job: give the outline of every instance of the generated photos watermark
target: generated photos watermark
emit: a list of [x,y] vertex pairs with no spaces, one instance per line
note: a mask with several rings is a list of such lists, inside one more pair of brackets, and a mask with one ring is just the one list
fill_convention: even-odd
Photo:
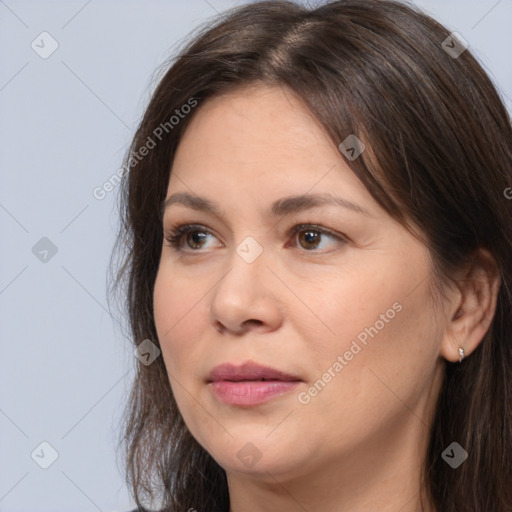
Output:
[[168,121],[162,123],[153,130],[152,136],[148,136],[144,144],[135,152],[131,155],[127,166],[126,163],[121,167],[104,182],[101,186],[97,186],[93,189],[92,193],[95,199],[102,201],[108,193],[114,190],[116,186],[120,184],[123,178],[130,168],[134,167],[157,146],[158,142],[162,141],[164,137],[168,134],[191,112],[193,108],[197,106],[198,102],[195,98],[189,98],[188,101],[179,108],[174,110],[174,115],[171,115]]
[[454,59],[456,59],[469,47],[469,43],[457,32],[451,32],[449,36],[441,43],[442,48],[448,55]]
[[161,352],[158,346],[148,339],[146,339],[136,347],[134,351],[134,355],[140,362],[146,366],[150,365],[160,356]]
[[354,134],[351,134],[343,140],[338,147],[339,151],[350,161],[354,161],[365,151],[366,147],[364,143]]
[[457,469],[468,457],[468,453],[460,444],[456,442],[452,442],[442,453],[442,457],[444,461],[454,469]]
[[338,355],[336,360],[317,381],[305,391],[303,391],[297,395],[299,403],[306,405],[325,388],[330,381],[340,373],[369,342],[369,337],[373,340],[385,327],[403,308],[402,303],[396,302],[384,314],[380,314],[379,318],[373,325],[362,330],[352,342],[349,349],[345,351],[343,355]]

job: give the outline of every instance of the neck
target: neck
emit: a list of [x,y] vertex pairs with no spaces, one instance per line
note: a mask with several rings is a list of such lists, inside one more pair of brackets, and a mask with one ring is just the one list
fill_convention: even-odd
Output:
[[227,473],[231,507],[229,512],[261,512],[272,510],[283,512],[311,511],[334,512],[366,512],[373,509],[382,512],[436,512],[434,506],[428,502],[426,485],[422,479],[422,461],[426,451],[428,438],[425,425],[415,415],[410,415],[410,422],[397,431],[395,425],[390,425],[375,441],[353,449],[350,453],[334,453],[330,461],[323,460],[321,466],[316,467],[309,465],[300,473],[296,467],[281,473],[266,471],[257,474]]

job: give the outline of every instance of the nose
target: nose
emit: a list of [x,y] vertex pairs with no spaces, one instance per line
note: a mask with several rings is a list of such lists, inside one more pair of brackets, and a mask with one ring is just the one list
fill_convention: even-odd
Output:
[[275,292],[279,287],[279,282],[267,266],[268,262],[264,256],[265,250],[256,260],[248,263],[242,257],[234,250],[229,262],[229,269],[223,276],[215,287],[211,296],[210,316],[213,326],[220,332],[229,332],[233,334],[240,335],[250,331],[256,331],[260,333],[270,332],[279,328],[283,320],[283,311]]

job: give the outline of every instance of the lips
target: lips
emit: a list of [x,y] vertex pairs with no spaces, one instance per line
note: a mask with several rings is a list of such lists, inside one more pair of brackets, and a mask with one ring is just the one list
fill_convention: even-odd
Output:
[[301,381],[297,376],[269,367],[264,366],[251,362],[247,362],[241,365],[236,365],[229,363],[222,364],[214,368],[208,375],[207,386],[219,401],[231,406],[246,407],[258,406],[287,394],[298,386]]
[[247,362],[241,365],[236,365],[229,363],[222,364],[214,368],[210,373],[208,377],[208,382],[229,381],[233,382],[250,381],[271,381],[292,382],[301,381],[298,377],[270,367],[263,366],[252,362]]

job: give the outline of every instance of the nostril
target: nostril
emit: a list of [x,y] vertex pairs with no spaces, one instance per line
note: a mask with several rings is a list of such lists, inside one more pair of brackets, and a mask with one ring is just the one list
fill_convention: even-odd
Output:
[[263,322],[261,320],[253,319],[249,319],[251,320],[246,320],[244,323],[244,325],[248,323],[250,326],[250,324],[259,325],[263,325]]

